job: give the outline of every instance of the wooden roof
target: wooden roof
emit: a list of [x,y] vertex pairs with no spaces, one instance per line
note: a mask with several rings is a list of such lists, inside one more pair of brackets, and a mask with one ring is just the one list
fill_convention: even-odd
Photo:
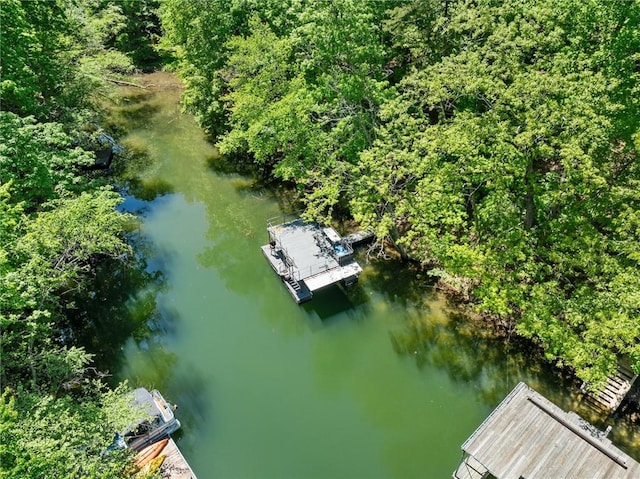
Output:
[[573,412],[567,413],[521,382],[512,391],[462,446],[463,451],[472,457],[473,464],[482,466],[498,479],[598,478],[615,479],[640,478],[640,464],[616,447],[600,432]]

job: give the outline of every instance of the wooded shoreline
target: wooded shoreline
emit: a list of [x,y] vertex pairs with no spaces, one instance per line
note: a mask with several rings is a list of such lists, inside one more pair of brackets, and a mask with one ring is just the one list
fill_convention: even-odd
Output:
[[[640,372],[640,152],[640,1],[581,0],[439,1],[229,2],[225,0],[47,1],[3,0],[0,10],[3,54],[0,125],[0,289],[2,417],[0,461],[8,477],[43,477],[54,471],[66,476],[116,477],[132,459],[124,452],[101,456],[113,433],[128,422],[126,384],[110,390],[92,366],[92,353],[78,346],[76,338],[94,326],[85,311],[76,311],[79,297],[92,295],[97,262],[106,258],[129,266],[137,260],[124,234],[136,225],[134,217],[115,211],[121,199],[102,175],[86,171],[93,163],[100,133],[99,104],[116,84],[133,86],[132,75],[163,65],[176,71],[184,83],[184,107],[195,115],[228,161],[262,181],[292,183],[304,207],[306,219],[330,222],[342,215],[377,233],[379,252],[391,243],[453,297],[509,337],[516,334],[536,345],[545,359],[597,389],[615,369],[619,357],[628,360],[635,373]],[[639,421],[636,409],[623,411]]]
[[228,12],[226,3],[214,1],[195,11],[187,0],[167,0],[161,10],[166,42],[175,47],[177,71],[185,83],[184,105],[215,138],[221,153],[258,177],[295,183],[308,219],[328,221],[344,211],[365,229],[373,229],[381,245],[392,242],[405,258],[412,257],[456,295],[466,299],[482,314],[540,345],[547,359],[569,368],[592,388],[601,387],[623,356],[640,372],[640,309],[638,301],[640,239],[636,225],[640,209],[638,155],[640,148],[640,103],[636,100],[640,74],[634,56],[639,46],[639,2],[594,1],[588,8],[580,0],[529,2],[350,2],[313,5],[238,5]]

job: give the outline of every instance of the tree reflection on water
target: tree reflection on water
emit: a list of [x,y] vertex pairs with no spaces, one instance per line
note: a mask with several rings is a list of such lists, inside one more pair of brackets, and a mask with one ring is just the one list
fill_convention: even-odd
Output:
[[135,257],[129,261],[105,259],[96,267],[94,284],[91,290],[76,293],[73,302],[75,308],[67,310],[67,316],[72,333],[88,352],[95,355],[94,360],[95,366],[102,371],[118,371],[122,365],[124,358],[123,353],[124,345],[130,337],[139,342],[148,339],[161,321],[166,322],[166,318],[159,318],[156,306],[157,295],[165,288],[165,278],[160,271],[149,269],[147,262],[149,245],[137,234],[131,234],[128,241],[136,252]]
[[413,357],[418,368],[427,369],[435,367],[446,372],[452,381],[472,385],[479,399],[490,408],[495,407],[519,381],[523,381],[566,411],[574,411],[603,431],[610,424],[613,428],[609,437],[616,445],[631,455],[637,457],[640,451],[640,432],[631,415],[619,413],[606,418],[584,407],[578,384],[572,375],[543,360],[539,350],[526,339],[497,337],[468,317],[448,311],[446,315],[428,314],[416,311],[408,316],[406,328],[391,334],[391,339],[397,354]]

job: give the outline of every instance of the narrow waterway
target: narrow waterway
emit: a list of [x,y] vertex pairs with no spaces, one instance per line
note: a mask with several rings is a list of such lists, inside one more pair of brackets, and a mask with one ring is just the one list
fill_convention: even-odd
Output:
[[558,403],[569,401],[557,379],[498,341],[483,338],[471,323],[446,311],[442,300],[415,278],[413,271],[391,262],[371,262],[360,256],[365,271],[359,284],[347,294],[337,287],[327,289],[303,306],[296,305],[262,256],[259,246],[267,242],[266,220],[287,211],[286,196],[255,186],[250,179],[228,171],[191,116],[180,113],[179,90],[172,76],[161,73],[144,78],[150,88],[123,90],[122,106],[113,109],[114,121],[130,128],[123,142],[140,160],[124,169],[123,177],[132,180],[123,208],[141,217],[140,233],[131,235],[147,279],[131,283],[119,315],[145,324],[141,331],[124,334],[113,347],[120,350],[114,378],[161,390],[165,397],[181,406],[177,414],[183,425],[178,444],[200,478],[449,478],[460,457],[460,446],[508,391],[522,379]]

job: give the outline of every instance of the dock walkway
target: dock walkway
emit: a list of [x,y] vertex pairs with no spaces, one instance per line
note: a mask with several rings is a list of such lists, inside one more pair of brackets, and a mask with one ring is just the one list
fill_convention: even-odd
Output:
[[160,469],[161,477],[164,479],[197,479],[197,477],[184,457],[173,439],[169,437],[169,440],[162,452],[166,457]]
[[580,478],[635,479],[640,477],[640,464],[614,445],[607,437],[607,431],[600,431],[573,412],[566,412],[523,383],[519,383],[465,442],[462,446],[463,456],[458,467],[453,474],[453,479],[478,479],[492,477],[499,479],[517,479]]
[[364,244],[372,241],[376,237],[372,231],[362,230],[348,235],[343,238],[345,242],[353,246]]

